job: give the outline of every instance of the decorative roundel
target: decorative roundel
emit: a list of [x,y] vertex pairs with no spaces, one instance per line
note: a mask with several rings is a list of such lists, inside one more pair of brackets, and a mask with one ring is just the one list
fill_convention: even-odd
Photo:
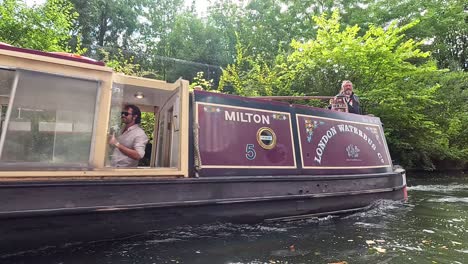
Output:
[[259,144],[262,148],[267,149],[267,150],[272,149],[276,146],[277,140],[276,135],[272,129],[267,127],[261,127],[257,132],[257,140]]

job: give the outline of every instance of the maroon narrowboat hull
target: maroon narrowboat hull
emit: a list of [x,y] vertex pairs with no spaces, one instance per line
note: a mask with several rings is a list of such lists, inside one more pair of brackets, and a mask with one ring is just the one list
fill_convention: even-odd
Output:
[[317,215],[346,213],[364,208],[379,199],[403,200],[405,185],[403,171],[399,173],[383,173],[364,175],[296,176],[228,177],[189,178],[158,180],[55,182],[38,182],[1,184],[0,195],[9,202],[0,205],[0,234],[2,238],[0,246],[4,254],[37,247],[63,245],[67,243],[119,238],[151,230],[171,228],[178,225],[207,223],[218,221],[227,221],[237,223],[249,223],[275,219],[280,220],[292,216],[309,217]]

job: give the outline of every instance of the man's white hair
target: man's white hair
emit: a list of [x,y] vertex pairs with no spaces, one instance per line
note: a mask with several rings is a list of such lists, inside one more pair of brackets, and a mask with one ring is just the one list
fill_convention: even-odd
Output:
[[342,83],[341,88],[343,89],[346,83],[347,85],[348,83],[352,85],[353,86],[352,82],[348,80],[344,80]]

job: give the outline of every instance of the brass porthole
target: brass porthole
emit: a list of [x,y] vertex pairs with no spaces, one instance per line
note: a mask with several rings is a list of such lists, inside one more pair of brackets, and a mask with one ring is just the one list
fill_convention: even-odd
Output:
[[274,148],[276,146],[277,140],[276,135],[272,129],[267,127],[261,127],[257,132],[257,140],[260,146],[265,149],[269,150]]

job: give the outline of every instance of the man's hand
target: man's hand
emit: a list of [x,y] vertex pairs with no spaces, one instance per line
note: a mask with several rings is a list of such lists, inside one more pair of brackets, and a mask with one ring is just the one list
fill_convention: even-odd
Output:
[[110,137],[109,143],[110,145],[115,146],[118,142],[115,136],[115,134],[112,134],[111,139]]

